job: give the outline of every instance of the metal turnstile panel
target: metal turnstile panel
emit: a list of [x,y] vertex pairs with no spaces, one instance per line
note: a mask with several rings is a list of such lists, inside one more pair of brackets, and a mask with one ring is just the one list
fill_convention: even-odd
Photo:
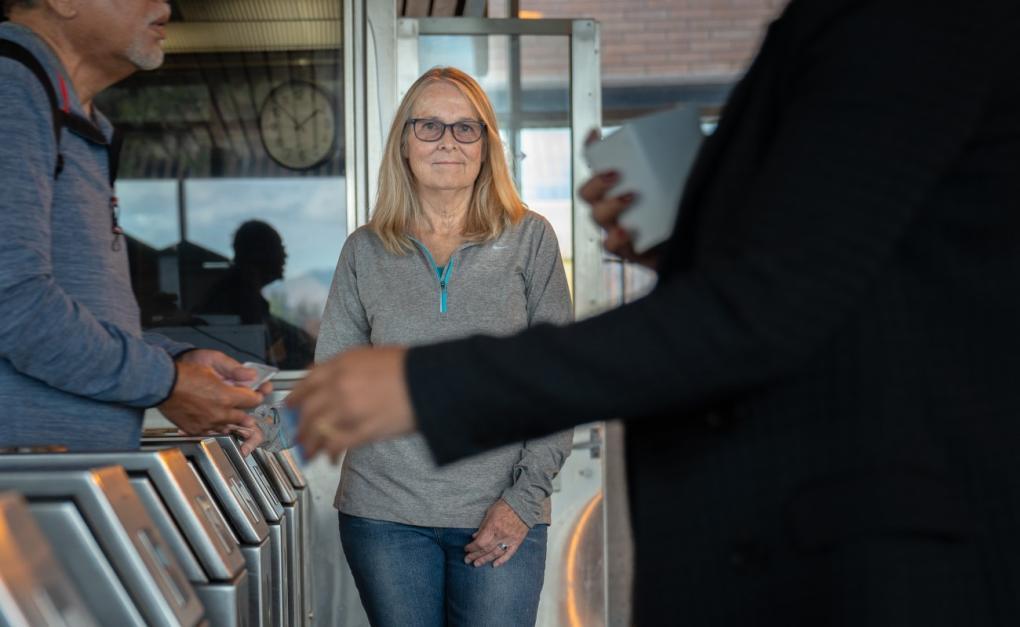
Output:
[[281,517],[281,521],[270,524],[270,538],[272,571],[273,625],[282,625],[289,624],[290,608],[289,556],[287,539],[288,523],[286,517]]
[[198,595],[206,609],[211,625],[215,627],[250,627],[251,623],[248,602],[248,573],[242,570],[231,582],[213,582],[197,585],[196,590]]
[[[83,470],[50,470],[39,458],[46,455],[0,456],[0,489],[16,490],[26,498],[52,544],[60,547],[59,555],[76,550],[85,556],[98,550],[128,594],[145,625],[196,625],[202,620],[203,608],[181,568],[132,486],[123,468],[114,466]],[[104,623],[101,605],[112,603],[108,597],[89,605],[95,615]],[[115,624],[144,624],[132,618],[130,610],[123,610],[123,620]],[[11,471],[17,465],[42,467],[48,469]],[[36,504],[61,506],[55,509],[35,508]],[[85,535],[95,537],[94,545],[89,547]],[[65,518],[44,520],[47,514]],[[70,563],[60,558],[70,572]]]
[[102,625],[144,626],[146,621],[142,616],[137,605],[76,505],[72,501],[58,502],[43,501],[29,504],[31,511],[38,521],[45,535],[54,542],[59,542],[61,547],[56,553],[58,559],[69,575],[80,587],[86,604]]
[[308,625],[314,624],[314,588],[311,571],[312,563],[311,556],[311,527],[313,516],[312,508],[313,503],[306,479],[292,449],[276,452],[276,458],[280,466],[291,483],[297,496],[298,508],[301,512],[300,548],[302,557],[301,582],[302,597],[304,602],[304,623]]
[[180,564],[185,575],[192,584],[207,583],[209,579],[203,570],[190,546],[174,522],[155,489],[147,478],[139,477],[132,477],[130,481],[160,532]]
[[295,491],[292,484],[281,467],[276,457],[273,453],[260,449],[256,449],[252,455],[261,467],[279,501],[285,505],[295,503],[297,498]]
[[284,527],[286,545],[289,558],[287,571],[289,600],[288,601],[289,614],[292,625],[303,625],[303,610],[304,606],[303,593],[301,586],[301,576],[304,561],[301,554],[300,536],[301,520],[301,513],[296,505],[285,505],[285,519],[286,523]]
[[96,622],[63,568],[56,560],[49,541],[41,530],[22,497],[12,493],[0,494],[0,623],[14,627],[57,626],[66,625],[92,627]]
[[258,544],[268,536],[268,530],[261,508],[216,439],[184,436],[175,437],[143,438],[143,450],[173,447],[179,449],[196,470],[212,494],[216,497],[220,508],[241,542],[251,544]]
[[307,488],[307,482],[299,464],[292,449],[285,449],[276,453],[277,458],[282,468],[283,468],[295,489],[302,489]]
[[[176,558],[180,561],[188,578],[202,602],[211,625],[238,627],[249,624],[248,609],[248,576],[243,570],[231,581],[209,581],[195,557],[190,546],[159,499],[159,495],[147,478],[133,477],[131,481],[146,507]],[[238,618],[239,608],[244,611],[244,617]]]
[[214,437],[230,461],[261,508],[264,517],[268,523],[280,522],[283,515],[283,508],[264,474],[252,455],[246,457],[241,454],[239,445],[233,436],[224,435]]
[[290,579],[289,574],[291,557],[288,552],[287,541],[289,525],[283,506],[280,502],[260,466],[253,455],[242,456],[237,442],[232,436],[222,435],[215,438],[259,504],[268,524],[271,558],[272,610],[272,620],[274,625],[282,625],[289,624],[290,608]]
[[268,627],[273,624],[272,601],[273,597],[272,549],[269,537],[269,529],[258,505],[232,463],[214,438],[184,436],[143,437],[143,450],[155,450],[174,446],[183,453],[201,481],[214,497],[215,502],[239,540],[247,571],[247,608],[250,624],[256,627]]
[[304,569],[304,554],[301,539],[301,531],[303,527],[303,511],[290,481],[273,454],[258,448],[252,455],[263,470],[278,499],[283,503],[286,524],[284,528],[287,551],[289,556],[288,569],[289,618],[291,625],[301,625],[304,621],[304,604],[302,584],[302,573]]
[[269,627],[273,625],[273,612],[272,608],[273,590],[272,557],[272,548],[268,535],[259,545],[242,545],[242,551],[245,557],[249,581],[249,607],[252,627]]
[[182,534],[148,478],[140,477],[132,477],[131,482],[174,554],[182,564],[185,573],[195,590],[204,607],[211,624],[215,626],[243,627],[250,624],[248,613],[248,580],[244,568],[230,581],[219,580],[210,581],[200,565],[188,542]]
[[311,556],[312,547],[311,542],[312,499],[310,492],[307,488],[295,489],[298,497],[298,508],[301,512],[300,519],[300,551],[303,556],[300,575],[303,602],[304,624],[309,625],[314,624],[314,600],[311,570],[312,563]]
[[140,451],[0,456],[0,471],[26,469],[85,469],[119,463],[131,476],[147,478],[158,493],[210,580],[231,581],[244,569],[244,560],[240,550],[204,486],[197,478],[180,451],[173,449],[154,451]]

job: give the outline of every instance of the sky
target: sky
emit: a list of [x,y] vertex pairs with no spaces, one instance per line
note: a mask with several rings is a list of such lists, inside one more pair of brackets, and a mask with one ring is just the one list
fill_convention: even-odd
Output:
[[[341,177],[322,178],[212,179],[187,179],[184,189],[187,209],[187,239],[230,258],[232,254],[231,241],[236,228],[246,220],[257,219],[267,222],[280,233],[288,254],[286,276],[299,276],[314,270],[333,269],[346,235],[346,194],[345,179]],[[147,180],[120,180],[117,185],[121,209],[120,221],[127,233],[158,249],[177,243],[180,238],[177,210],[177,181]]]

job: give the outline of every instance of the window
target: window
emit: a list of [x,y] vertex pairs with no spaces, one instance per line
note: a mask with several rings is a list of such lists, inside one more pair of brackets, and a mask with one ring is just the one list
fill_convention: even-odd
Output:
[[[519,0],[519,16],[526,18],[592,18],[599,21],[604,133],[632,118],[683,103],[702,109],[706,136],[713,131],[719,110],[733,85],[749,64],[758,46],[766,24],[785,6],[786,0],[749,0],[737,3],[714,0],[690,0],[683,2],[656,0],[630,0],[626,3],[604,0]],[[654,285],[655,275],[644,268],[609,258],[605,267],[606,288],[615,303],[632,300],[647,292]],[[506,17],[508,3],[498,0],[489,0],[489,15]]]
[[314,341],[339,252],[348,229],[343,141],[343,98],[340,2],[317,0],[211,3],[200,0],[175,0],[166,43],[166,61],[160,70],[139,73],[104,93],[97,105],[125,135],[118,184],[122,225],[127,235],[133,286],[141,307],[143,327],[202,346],[219,348],[243,361],[255,360],[297,370],[311,363]]

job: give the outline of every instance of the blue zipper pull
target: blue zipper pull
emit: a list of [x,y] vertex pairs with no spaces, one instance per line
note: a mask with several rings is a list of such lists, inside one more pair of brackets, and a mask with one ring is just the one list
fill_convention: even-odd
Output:
[[411,239],[419,248],[423,253],[436,275],[439,281],[441,290],[440,309],[440,313],[447,313],[447,287],[450,273],[452,269],[453,261],[452,255],[446,265],[441,268],[436,264],[429,250],[423,243],[412,237]]

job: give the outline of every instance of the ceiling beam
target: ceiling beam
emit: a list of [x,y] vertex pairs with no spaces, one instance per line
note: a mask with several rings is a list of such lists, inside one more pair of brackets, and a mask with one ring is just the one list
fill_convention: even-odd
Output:
[[295,20],[282,22],[172,22],[167,25],[167,37],[163,49],[169,54],[223,52],[299,50],[330,49],[340,47],[342,40],[342,25],[340,20]]

